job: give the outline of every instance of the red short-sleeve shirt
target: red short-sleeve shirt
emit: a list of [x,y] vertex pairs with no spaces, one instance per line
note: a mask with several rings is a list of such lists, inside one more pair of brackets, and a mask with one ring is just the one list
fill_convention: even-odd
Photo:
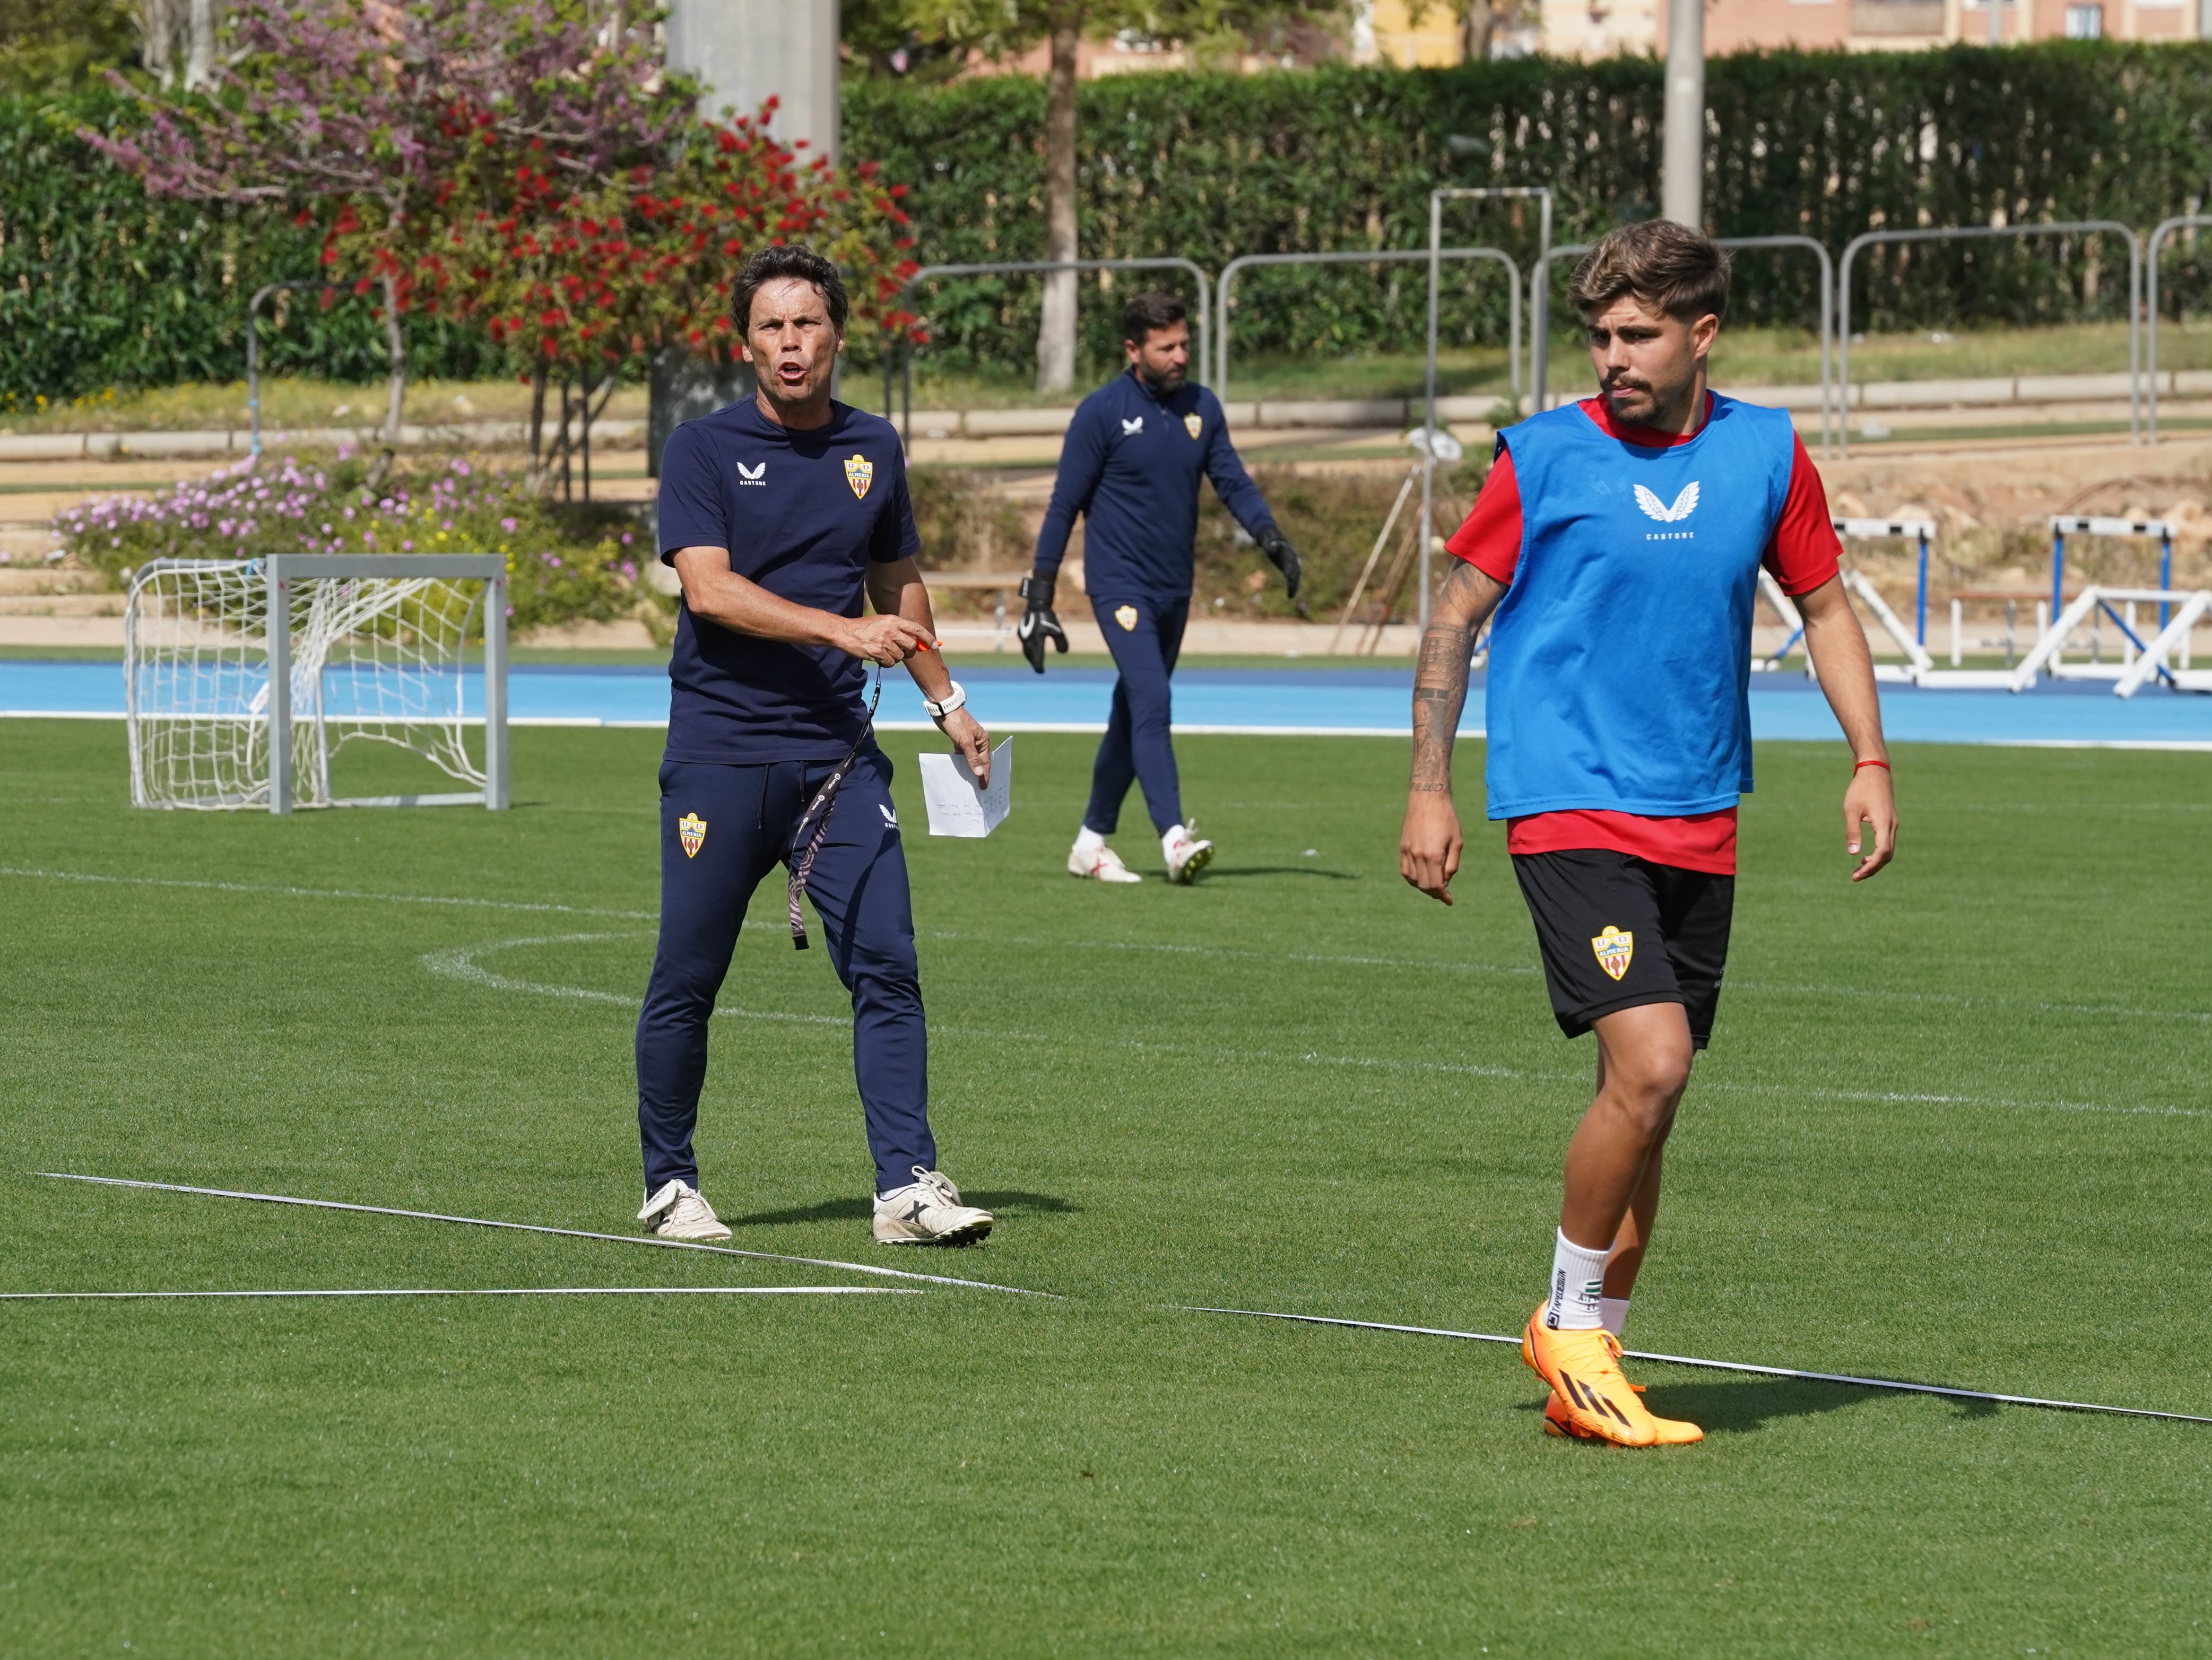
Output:
[[[1508,848],[1513,854],[1601,848],[1679,867],[1719,874],[1735,873],[1737,810],[1730,809],[1686,818],[1652,818],[1602,810],[1577,810],[1529,815],[1508,821]],[[1796,598],[1821,587],[1838,575],[1840,552],[1820,477],[1801,440],[1794,440],[1793,463],[1784,507],[1763,562],[1786,593]],[[1510,450],[1501,449],[1467,520],[1447,542],[1447,550],[1504,585],[1512,582],[1523,542],[1522,505]],[[1592,398],[1577,405],[1607,435],[1646,447],[1665,447],[1689,441],[1689,436],[1614,423],[1602,398]]]

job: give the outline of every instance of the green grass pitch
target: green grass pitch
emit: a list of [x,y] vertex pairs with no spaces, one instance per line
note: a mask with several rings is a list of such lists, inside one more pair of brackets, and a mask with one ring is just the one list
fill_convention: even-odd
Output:
[[[285,1303],[0,1304],[0,1649],[36,1654],[2203,1654],[2212,1637],[2212,1426],[2090,1418],[1643,1365],[1656,1408],[1707,1426],[1700,1448],[1631,1454],[1546,1440],[1539,1385],[1505,1348],[1176,1312],[1206,1303],[1506,1332],[1540,1292],[1566,1134],[1588,1096],[1590,1049],[1557,1036],[1496,830],[1477,824],[1455,910],[1421,901],[1395,874],[1403,746],[1377,740],[1185,740],[1187,797],[1222,854],[1198,888],[1079,886],[1060,869],[1087,782],[1088,739],[1020,737],[1014,818],[986,843],[924,836],[910,735],[898,735],[945,1164],[1000,1217],[984,1248],[917,1258],[872,1248],[843,1001],[823,952],[793,953],[765,888],[725,997],[700,1140],[708,1192],[748,1248],[956,1273],[1063,1295]],[[829,1270],[51,1182],[28,1171],[86,1171],[626,1232],[639,1195],[629,1043],[654,910],[653,733],[518,732],[516,810],[217,816],[131,812],[119,725],[0,722],[0,1289],[860,1283]],[[1727,994],[1674,1144],[1661,1234],[1629,1330],[1632,1347],[2209,1414],[2212,756],[1903,749],[1904,857],[1869,887],[1844,881],[1838,746],[1762,749]],[[1133,800],[1124,850],[1153,865]]]

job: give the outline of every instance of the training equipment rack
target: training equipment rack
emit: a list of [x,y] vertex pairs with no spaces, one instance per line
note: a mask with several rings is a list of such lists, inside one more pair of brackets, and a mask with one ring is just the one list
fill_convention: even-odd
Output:
[[[154,560],[132,577],[125,614],[126,720],[135,806],[211,810],[262,807],[281,815],[300,806],[481,805],[495,811],[508,806],[506,676],[507,562],[501,555],[282,555],[253,560]],[[356,739],[388,743],[421,756],[466,789],[382,797],[334,798],[330,788],[330,757]],[[464,663],[465,646],[481,637],[483,653],[477,710],[468,696],[478,679]],[[467,727],[483,727],[480,764],[464,741]]]

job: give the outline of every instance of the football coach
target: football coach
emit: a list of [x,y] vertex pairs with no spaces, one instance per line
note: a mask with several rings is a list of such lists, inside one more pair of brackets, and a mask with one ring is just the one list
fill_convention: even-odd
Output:
[[830,386],[849,307],[836,267],[805,248],[779,246],[753,255],[735,281],[732,306],[757,395],[677,429],[663,454],[658,545],[681,581],[666,753],[659,773],[661,903],[658,948],[635,1039],[646,1200],[639,1218],[663,1237],[713,1241],[730,1235],[702,1195],[692,1140],[707,1065],[708,1025],[751,893],[779,860],[790,867],[792,932],[803,946],[800,891],[813,897],[836,972],[852,996],[855,1074],[876,1171],[873,1236],[880,1243],[958,1243],[987,1235],[994,1222],[940,1173],[927,1113],[926,1035],[908,885],[888,761],[872,739],[866,668],[906,665],[937,724],[984,780],[989,743],[939,654],[897,433],[887,422],[831,399]]
[[1054,609],[1056,577],[1077,515],[1085,519],[1085,590],[1118,670],[1108,729],[1096,757],[1091,800],[1067,863],[1073,876],[1119,884],[1140,880],[1106,844],[1132,781],[1139,780],[1170,881],[1189,884],[1212,859],[1212,843],[1196,839],[1182,808],[1177,767],[1170,741],[1170,683],[1192,601],[1200,480],[1209,479],[1224,503],[1284,576],[1291,599],[1300,589],[1301,564],[1231,444],[1222,405],[1210,390],[1188,383],[1191,338],[1182,301],[1163,293],[1143,293],[1130,299],[1121,318],[1127,372],[1081,403],[1065,439],[1053,495],[1036,548],[1033,573],[1024,580],[1019,637],[1032,669],[1042,673],[1047,640],[1065,654],[1068,642]]

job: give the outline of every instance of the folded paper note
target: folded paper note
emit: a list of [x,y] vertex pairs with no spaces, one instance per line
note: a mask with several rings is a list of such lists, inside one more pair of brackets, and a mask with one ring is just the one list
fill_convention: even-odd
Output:
[[1012,764],[1010,736],[992,752],[988,786],[979,787],[963,756],[927,752],[919,757],[931,836],[985,837],[1007,817],[1011,810]]

